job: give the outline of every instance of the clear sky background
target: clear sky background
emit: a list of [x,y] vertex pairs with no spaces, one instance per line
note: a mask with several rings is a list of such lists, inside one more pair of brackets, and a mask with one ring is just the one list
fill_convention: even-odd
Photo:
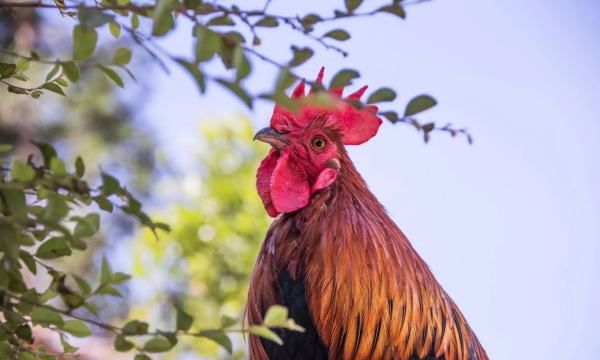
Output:
[[[375,88],[388,85],[399,90],[399,99],[388,107],[402,110],[411,96],[426,92],[435,96],[441,104],[420,118],[469,127],[475,139],[475,145],[434,132],[430,144],[424,145],[420,135],[408,126],[384,123],[377,138],[350,151],[359,171],[465,314],[492,359],[590,359],[600,357],[600,23],[600,2],[592,0],[549,1],[539,0],[439,0],[408,8],[408,18],[404,22],[387,15],[350,21],[352,40],[344,44],[351,54],[347,59],[332,52],[322,52],[298,71],[312,78],[323,64],[329,69],[329,77],[343,66],[362,69],[362,80]],[[234,114],[248,114],[258,128],[266,125],[273,107],[263,102],[250,112],[235,98],[215,86],[202,98],[190,78],[176,69],[168,77],[156,67],[150,78],[161,88],[152,94],[144,109],[168,156],[177,157],[181,171],[195,159],[188,151],[197,141],[196,123],[201,119]],[[299,1],[273,0],[272,12],[292,14],[310,9],[328,11],[343,1]],[[284,60],[289,54],[288,39],[296,35],[282,30],[263,39],[262,51]],[[190,54],[190,28],[182,27],[163,42],[172,51]],[[256,73],[249,87],[266,90],[273,86],[274,69],[255,61]]]

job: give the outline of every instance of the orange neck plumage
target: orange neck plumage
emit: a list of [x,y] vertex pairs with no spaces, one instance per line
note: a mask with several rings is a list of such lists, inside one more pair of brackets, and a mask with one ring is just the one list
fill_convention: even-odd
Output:
[[[368,189],[344,150],[339,156],[341,166],[340,175],[334,185],[313,195],[310,204],[297,212],[280,216],[271,226],[259,255],[251,281],[246,315],[250,324],[261,323],[265,308],[280,301],[273,285],[286,270],[293,278],[304,278],[307,300],[314,323],[323,342],[329,350],[329,359],[396,359],[405,360],[433,355],[449,360],[488,359],[485,353],[460,312],[435,279],[427,266],[414,250],[406,238],[385,212],[383,207]],[[251,359],[266,359],[265,354],[260,341],[250,338]]]

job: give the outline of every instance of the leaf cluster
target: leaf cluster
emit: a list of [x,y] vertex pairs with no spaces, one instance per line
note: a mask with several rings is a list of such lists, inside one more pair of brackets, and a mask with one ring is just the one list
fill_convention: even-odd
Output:
[[[168,330],[152,329],[147,322],[135,319],[118,326],[106,323],[99,318],[100,312],[96,304],[99,296],[121,297],[119,286],[131,279],[129,274],[113,271],[106,258],[102,259],[98,277],[95,281],[61,270],[55,264],[56,260],[77,256],[77,251],[84,251],[100,228],[100,215],[92,210],[110,213],[118,209],[139,221],[140,225],[149,229],[156,235],[157,230],[170,231],[169,225],[153,221],[142,209],[140,202],[114,177],[103,173],[101,185],[94,187],[85,180],[86,165],[79,157],[72,166],[67,166],[51,145],[43,143],[35,143],[43,159],[38,165],[31,155],[26,161],[15,157],[7,167],[0,167],[0,320],[0,358],[35,359],[58,359],[77,352],[78,348],[70,343],[72,337],[86,338],[100,331],[113,335],[114,350],[122,352],[135,351],[137,360],[150,359],[149,354],[168,352],[175,347],[182,336],[210,339],[231,353],[233,346],[228,334],[242,332],[280,343],[280,339],[272,329],[283,328],[295,331],[304,330],[289,318],[286,308],[276,307],[269,310],[263,324],[241,329],[231,328],[239,321],[224,316],[218,328],[191,330],[195,319],[179,304],[174,305],[175,316],[174,328]],[[34,326],[41,326],[57,334],[62,346],[63,354],[52,353],[43,346],[34,346]],[[28,282],[26,273],[36,276],[45,275],[49,280],[44,291],[40,292]],[[0,152],[8,165],[7,155],[12,148],[8,145],[0,145]]]
[[[200,0],[157,0],[155,4],[147,4],[129,0],[105,0],[89,5],[68,1],[55,2],[58,11],[64,16],[73,18],[76,22],[72,32],[72,58],[62,60],[41,59],[35,51],[28,55],[18,54],[4,48],[0,51],[13,56],[15,63],[0,63],[0,83],[4,84],[9,92],[38,98],[47,91],[64,95],[67,84],[79,81],[81,67],[92,67],[103,73],[119,87],[126,85],[119,71],[125,71],[135,79],[128,67],[133,55],[133,48],[121,46],[114,49],[111,59],[95,54],[101,32],[105,31],[117,39],[126,33],[141,50],[148,53],[163,69],[168,69],[165,60],[179,65],[194,79],[201,94],[205,92],[210,83],[223,87],[251,109],[257,100],[269,100],[285,106],[292,106],[285,92],[293,83],[304,77],[296,69],[310,60],[316,52],[313,44],[346,56],[347,52],[340,45],[352,38],[351,33],[339,21],[360,17],[393,16],[401,20],[406,18],[406,7],[425,0],[404,1],[394,0],[385,5],[371,5],[361,0],[344,0],[342,8],[335,10],[332,15],[311,13],[292,16],[273,13],[266,6],[262,9],[246,9],[236,4],[228,5]],[[454,135],[463,134],[471,141],[466,129],[455,129],[449,124],[441,127],[432,122],[420,122],[414,115],[434,106],[437,102],[428,95],[420,95],[411,100],[403,116],[399,116],[397,111],[385,110],[379,113],[393,123],[408,123],[423,133],[424,141],[429,141],[431,131],[440,130]],[[290,55],[286,61],[277,60],[260,51],[263,33],[276,31],[283,26],[299,33],[313,45],[289,43]],[[192,38],[194,53],[187,57],[177,56],[162,48],[157,40],[171,32],[183,21],[188,21],[193,25]],[[257,60],[276,66],[278,73],[272,89],[265,92],[255,92],[247,89],[244,82],[253,74],[253,63]],[[29,80],[25,72],[30,61],[36,61],[51,66],[45,82],[36,86],[27,86],[19,84]],[[341,87],[348,85],[360,77],[360,72],[354,69],[341,69],[332,79],[330,86]],[[396,92],[390,86],[374,90],[367,103],[394,101]],[[205,66],[215,58],[219,59],[227,70],[226,75]],[[148,23],[147,27],[140,27],[141,22]]]
[[[90,319],[99,315],[94,299],[98,296],[121,296],[117,286],[130,279],[129,275],[111,270],[107,260],[103,259],[99,278],[93,287],[90,281],[76,274],[67,273],[52,265],[57,260],[77,256],[77,251],[85,251],[89,243],[99,231],[101,222],[98,210],[109,213],[116,209],[120,209],[139,221],[141,225],[155,232],[159,229],[169,231],[167,224],[155,222],[144,212],[138,200],[112,176],[104,173],[102,185],[94,187],[85,180],[86,167],[82,159],[78,158],[72,166],[67,166],[51,145],[35,142],[42,160],[36,162],[33,155],[26,160],[15,157],[9,164],[8,156],[11,149],[10,145],[0,145],[0,156],[4,159],[0,168],[0,315],[0,358],[53,358],[45,349],[33,347],[32,327],[37,325],[48,328],[59,335],[65,353],[75,353],[77,348],[69,344],[68,336],[85,337],[92,334],[90,324],[106,329],[113,327]],[[32,276],[49,279],[44,292],[38,292],[29,279]]]

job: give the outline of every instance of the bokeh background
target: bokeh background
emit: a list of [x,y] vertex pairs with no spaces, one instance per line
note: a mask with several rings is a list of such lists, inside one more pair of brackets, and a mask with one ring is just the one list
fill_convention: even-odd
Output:
[[[592,0],[546,1],[438,0],[411,7],[405,22],[389,17],[354,19],[348,25],[353,37],[345,45],[350,54],[346,59],[333,52],[321,52],[298,71],[312,78],[323,64],[331,74],[344,67],[360,68],[363,81],[375,88],[391,85],[399,91],[398,109],[412,95],[429,92],[439,100],[438,106],[424,114],[422,118],[469,127],[475,141],[471,147],[462,139],[435,133],[427,145],[411,126],[384,124],[374,140],[349,150],[359,171],[465,314],[492,359],[556,359],[595,358],[600,352],[600,151],[600,3]],[[21,154],[30,151],[26,138],[42,138],[55,142],[65,154],[83,154],[87,164],[95,163],[122,176],[150,205],[156,217],[171,224],[174,232],[157,242],[150,234],[140,233],[126,219],[104,219],[98,250],[71,267],[85,273],[94,273],[102,254],[108,255],[115,269],[132,273],[135,279],[126,290],[127,306],[108,308],[103,315],[118,322],[132,316],[169,324],[168,304],[181,301],[203,327],[214,325],[222,314],[238,317],[244,302],[247,277],[269,221],[254,190],[254,171],[268,146],[251,142],[253,130],[267,125],[273,104],[259,102],[252,112],[228,93],[213,86],[201,97],[192,79],[174,66],[167,75],[137,52],[134,70],[140,79],[120,91],[90,72],[66,100],[46,98],[41,112],[32,111],[31,100],[4,94],[0,100],[0,140],[19,139]],[[14,28],[23,46],[42,40],[57,45],[68,35],[57,25],[63,20],[47,12],[23,13],[21,21],[1,19],[0,39]],[[270,9],[276,13],[327,12],[340,4],[332,1],[289,2],[274,0]],[[189,341],[169,358],[186,359],[227,357],[209,342]],[[280,45],[297,34],[281,31],[263,37],[263,51],[284,59],[290,49]],[[182,25],[161,44],[174,52],[189,53],[191,29]],[[254,60],[255,72],[248,86],[253,89],[270,89],[277,70]],[[97,352],[110,347],[100,336],[87,346],[95,348],[88,358],[104,358]],[[238,340],[234,357],[244,358],[244,341]]]

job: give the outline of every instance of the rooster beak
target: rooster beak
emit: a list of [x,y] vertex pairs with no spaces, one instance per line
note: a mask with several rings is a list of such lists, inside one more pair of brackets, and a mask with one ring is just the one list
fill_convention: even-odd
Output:
[[285,135],[277,132],[273,129],[269,127],[262,129],[255,134],[254,140],[258,140],[269,144],[275,148],[280,149],[289,144],[289,140],[285,136]]

